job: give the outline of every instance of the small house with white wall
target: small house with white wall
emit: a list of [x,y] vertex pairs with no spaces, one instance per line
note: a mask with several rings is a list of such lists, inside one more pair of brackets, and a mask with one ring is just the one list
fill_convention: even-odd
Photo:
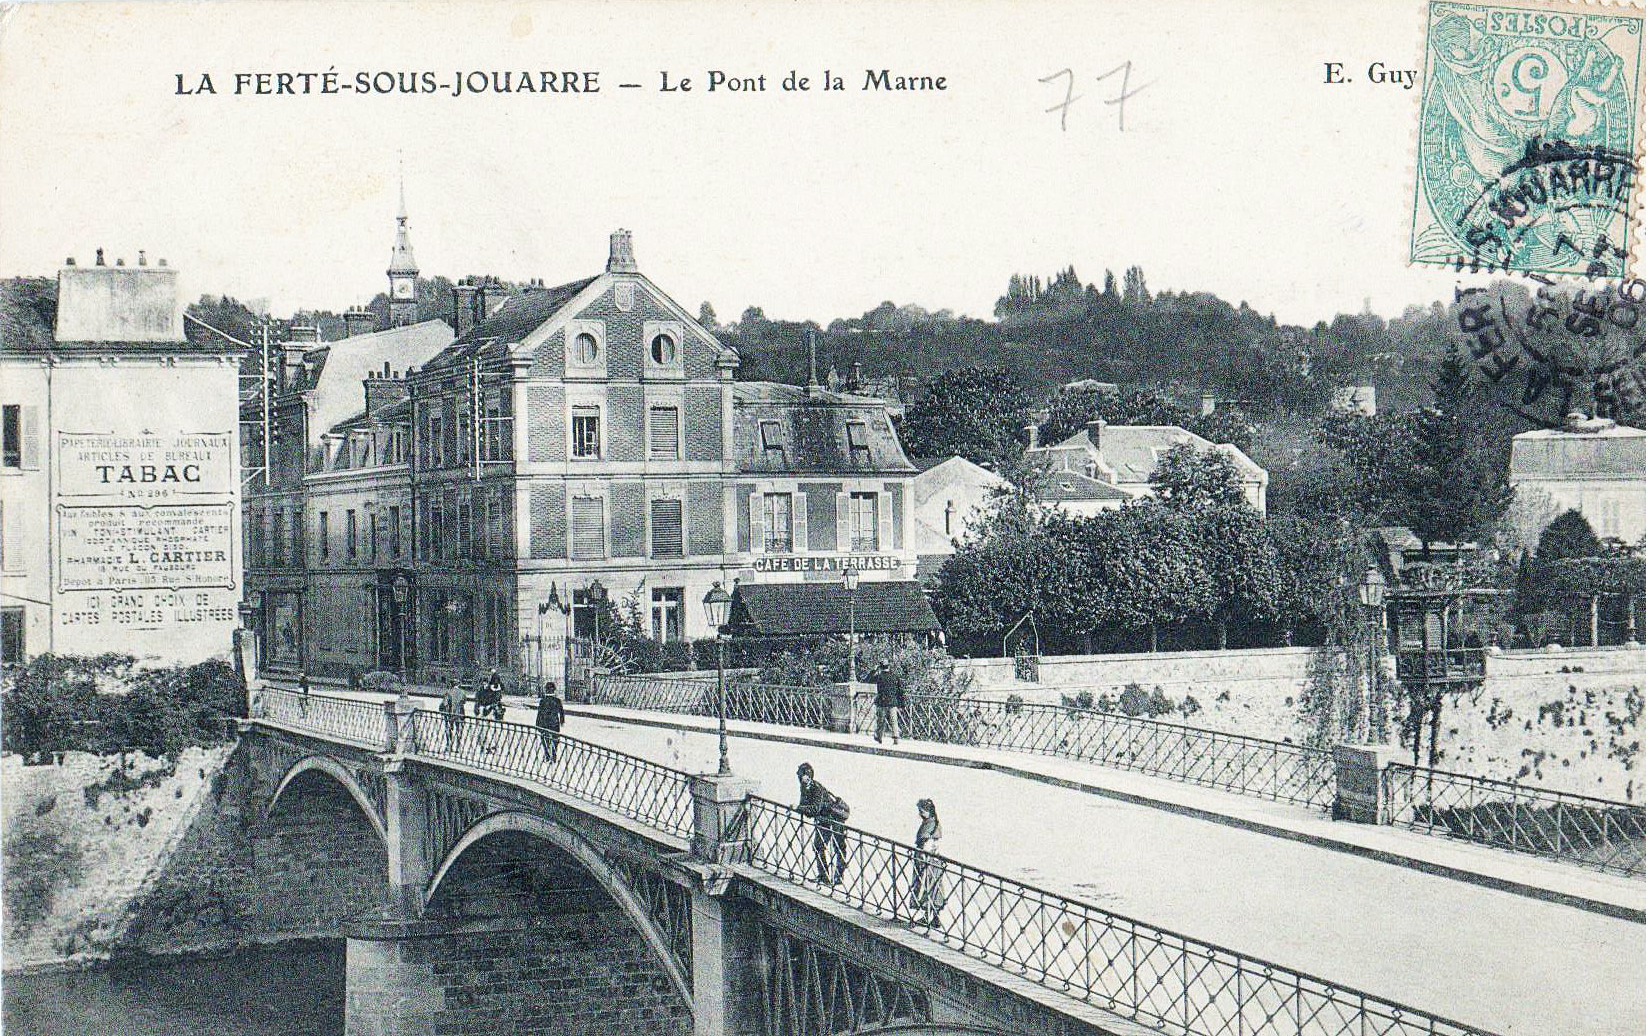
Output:
[[1547,502],[1541,513],[1542,526],[1567,509],[1580,510],[1600,538],[1615,537],[1633,545],[1646,535],[1646,430],[1620,425],[1610,419],[1589,419],[1574,414],[1561,428],[1530,431],[1513,437],[1509,475],[1510,484],[1518,496]]
[[[1200,450],[1214,450],[1227,456],[1235,465],[1246,500],[1260,513],[1265,513],[1268,473],[1232,444],[1215,444],[1181,427],[1165,425],[1111,425],[1095,419],[1079,432],[1055,445],[1043,446],[1032,441],[1024,459],[1047,470],[1061,490],[1062,481],[1072,483],[1063,495],[1080,499],[1080,508],[1105,509],[1152,493],[1150,480],[1161,458],[1174,446],[1186,444]],[[1065,472],[1084,479],[1054,479]],[[1101,483],[1095,488],[1086,482]]]

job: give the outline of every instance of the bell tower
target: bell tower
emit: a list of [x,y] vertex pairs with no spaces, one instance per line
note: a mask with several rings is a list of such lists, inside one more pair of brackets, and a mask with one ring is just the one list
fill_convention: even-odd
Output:
[[402,176],[400,184],[400,195],[395,237],[389,266],[386,272],[389,279],[389,322],[391,326],[400,326],[417,322],[417,303],[415,285],[418,272],[409,236],[407,214],[404,193],[404,181]]

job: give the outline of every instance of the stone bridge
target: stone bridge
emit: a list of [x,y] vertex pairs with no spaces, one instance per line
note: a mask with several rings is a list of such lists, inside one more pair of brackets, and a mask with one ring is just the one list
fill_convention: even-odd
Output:
[[454,729],[429,712],[265,690],[242,731],[251,779],[267,804],[263,824],[274,834],[284,826],[327,844],[304,879],[282,882],[297,896],[305,886],[338,913],[347,958],[345,1031],[349,1034],[586,1033],[1133,1033],[1147,1030],[937,944],[907,929],[741,864],[747,785],[734,777],[692,777],[565,737],[557,742],[554,762],[532,728],[471,719]]

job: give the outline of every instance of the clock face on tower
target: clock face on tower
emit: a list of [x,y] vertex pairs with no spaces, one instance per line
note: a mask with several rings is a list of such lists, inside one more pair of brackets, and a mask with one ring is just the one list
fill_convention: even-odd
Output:
[[410,298],[413,290],[413,286],[411,282],[407,280],[397,280],[394,285],[394,295],[398,298]]

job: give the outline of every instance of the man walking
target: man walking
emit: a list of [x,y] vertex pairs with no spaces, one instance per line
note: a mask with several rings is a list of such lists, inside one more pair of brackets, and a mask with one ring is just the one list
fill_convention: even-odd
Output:
[[[815,779],[811,763],[802,763],[797,771],[801,792],[797,811],[814,819],[813,844],[820,884],[837,885],[843,876],[845,862],[845,835],[842,824],[850,815],[849,806]],[[832,847],[833,866],[829,865]]]
[[546,760],[552,765],[556,760],[559,733],[563,725],[564,717],[563,705],[556,692],[557,688],[554,680],[547,680],[544,685],[538,704],[535,722],[539,732]]
[[899,743],[901,722],[901,713],[905,703],[902,677],[893,668],[889,662],[882,662],[871,678],[876,687],[876,716],[875,741],[881,744],[883,735],[889,731],[894,745]]
[[457,751],[460,747],[466,696],[465,690],[458,678],[454,676],[442,696],[439,707],[444,719],[446,747],[448,751]]
[[[476,711],[480,718],[500,722],[504,716],[504,707],[502,701],[503,684],[495,667],[486,682],[476,691]],[[482,724],[482,739],[485,751],[489,753],[495,751],[498,729],[490,724]]]

